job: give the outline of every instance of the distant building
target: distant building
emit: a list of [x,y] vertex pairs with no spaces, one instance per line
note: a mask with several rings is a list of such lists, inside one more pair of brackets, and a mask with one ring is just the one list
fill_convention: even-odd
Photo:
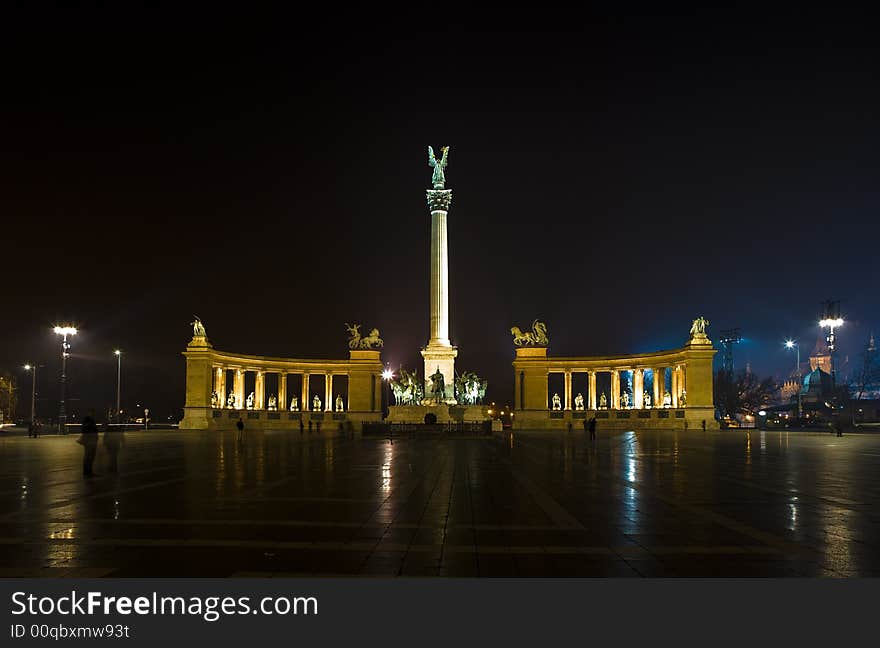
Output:
[[[802,402],[804,398],[804,391],[807,378],[817,370],[828,376],[828,383],[830,391],[831,355],[824,338],[820,336],[817,341],[813,351],[807,360],[802,362],[796,371],[792,371],[781,387],[779,400],[781,404],[789,403],[801,390]],[[817,387],[814,385],[814,395]]]

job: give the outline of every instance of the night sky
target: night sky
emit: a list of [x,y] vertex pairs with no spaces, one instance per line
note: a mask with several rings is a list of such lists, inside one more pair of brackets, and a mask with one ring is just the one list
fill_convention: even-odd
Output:
[[880,320],[877,279],[880,65],[874,21],[863,15],[799,11],[778,16],[731,9],[664,15],[569,14],[534,10],[478,15],[433,3],[424,14],[366,10],[238,15],[214,7],[186,16],[177,9],[14,9],[3,15],[1,193],[4,278],[0,365],[29,389],[30,380],[17,368],[26,361],[43,363],[38,415],[56,414],[60,346],[50,327],[68,321],[80,327],[70,364],[70,411],[103,410],[115,400],[115,347],[123,348],[123,406],[145,405],[163,417],[184,404],[184,350],[193,314],[199,314],[215,347],[235,352],[298,357],[346,357],[346,321],[379,328],[385,341],[384,362],[416,369],[429,331],[429,235],[427,146],[451,145],[446,186],[454,191],[449,219],[451,340],[460,348],[456,367],[488,376],[492,400],[511,400],[513,392],[511,326],[547,321],[553,355],[629,353],[681,346],[696,316],[708,317],[711,339],[723,328],[740,327],[746,340],[736,349],[736,365],[781,378],[795,363],[781,345],[786,336],[802,340],[804,360],[815,343],[822,299],[840,299],[847,323],[839,334],[841,357],[856,355]]

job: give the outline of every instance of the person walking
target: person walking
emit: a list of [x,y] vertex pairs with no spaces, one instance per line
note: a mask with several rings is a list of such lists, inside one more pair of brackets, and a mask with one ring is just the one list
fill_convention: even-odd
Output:
[[596,432],[597,423],[595,415],[589,421],[590,440],[595,441],[597,437]]
[[300,416],[299,423],[299,427],[301,436],[304,432],[304,424],[301,417]]
[[706,420],[704,419],[701,424],[702,426],[702,431],[705,432],[706,432],[707,427],[706,426]]
[[240,416],[236,424],[236,427],[238,431],[237,436],[237,441],[243,441],[243,435],[244,425],[243,421]]
[[84,446],[83,467],[83,477],[89,477],[94,476],[93,465],[97,451],[98,439],[98,429],[93,416],[93,411],[90,411],[83,419],[81,423],[81,437],[77,442]]

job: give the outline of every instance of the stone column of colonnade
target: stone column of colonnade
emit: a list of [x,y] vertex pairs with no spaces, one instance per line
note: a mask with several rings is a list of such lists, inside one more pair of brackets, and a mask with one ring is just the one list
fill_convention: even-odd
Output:
[[309,380],[310,374],[305,371],[302,375],[302,387],[300,405],[300,411],[309,411],[311,407],[311,403],[309,401]]
[[644,376],[643,369],[637,368],[633,370],[633,407],[636,409],[642,409],[644,406],[643,396],[644,386]]
[[245,373],[241,368],[236,368],[235,371],[233,384],[233,388],[235,400],[235,409],[243,409],[245,402],[245,397],[244,393],[245,385]]
[[596,378],[596,371],[588,371],[588,408],[592,410],[597,409]]
[[226,407],[226,371],[224,367],[215,367],[214,372],[215,376],[214,389],[218,396],[218,403],[221,408]]
[[564,410],[572,410],[572,374],[570,370],[566,370],[564,373]]
[[611,401],[609,404],[609,408],[614,409],[618,409],[620,404],[620,379],[619,370],[615,369],[611,371]]
[[665,369],[656,368],[652,371],[654,372],[653,385],[653,407],[661,407],[662,405],[663,392],[665,391]]
[[265,409],[265,375],[263,371],[256,371],[255,382],[255,391],[254,389],[255,398],[253,406],[254,409]]
[[329,372],[325,374],[325,388],[324,411],[329,412],[333,412],[333,391],[332,387],[333,379],[333,374]]
[[278,384],[277,405],[279,410],[284,410],[288,409],[287,396],[287,372],[278,372]]
[[675,366],[672,370],[671,381],[671,387],[672,385],[671,393],[672,407],[678,407],[679,385],[679,379],[680,375],[679,366]]

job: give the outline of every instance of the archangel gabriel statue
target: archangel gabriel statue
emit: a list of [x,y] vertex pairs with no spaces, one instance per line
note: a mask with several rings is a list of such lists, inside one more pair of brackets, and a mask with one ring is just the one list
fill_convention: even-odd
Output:
[[445,188],[445,175],[444,170],[447,165],[449,146],[441,147],[442,156],[439,162],[436,158],[432,147],[428,145],[428,165],[434,169],[432,179],[433,188],[436,190],[441,190]]

